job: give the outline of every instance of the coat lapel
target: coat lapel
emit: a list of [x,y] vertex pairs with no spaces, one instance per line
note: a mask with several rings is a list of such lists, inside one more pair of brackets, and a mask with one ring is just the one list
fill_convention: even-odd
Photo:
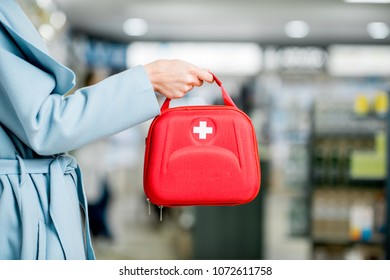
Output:
[[42,39],[26,16],[14,1],[9,0],[7,1],[2,1],[2,5],[0,7],[0,22],[8,32],[25,56],[28,61],[45,71],[52,74],[56,80],[56,86],[53,92],[60,94],[66,94],[75,84],[75,76],[73,72],[50,56],[46,47]]

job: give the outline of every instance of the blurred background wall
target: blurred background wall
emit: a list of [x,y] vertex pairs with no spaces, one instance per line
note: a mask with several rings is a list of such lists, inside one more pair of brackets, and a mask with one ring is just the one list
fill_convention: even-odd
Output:
[[[160,58],[180,58],[211,70],[220,78],[238,106],[252,118],[258,138],[262,172],[261,193],[251,204],[235,207],[195,207],[163,209],[163,223],[158,220],[158,208],[153,206],[151,216],[143,192],[142,177],[144,142],[149,122],[73,151],[83,169],[89,202],[92,233],[97,257],[101,259],[390,259],[389,233],[388,126],[388,96],[390,89],[390,1],[336,0],[241,0],[157,0],[18,0],[47,43],[53,56],[74,70],[78,76],[77,87],[90,85],[122,70]],[[205,85],[194,90],[175,104],[215,104],[221,102],[219,88],[214,85]]]

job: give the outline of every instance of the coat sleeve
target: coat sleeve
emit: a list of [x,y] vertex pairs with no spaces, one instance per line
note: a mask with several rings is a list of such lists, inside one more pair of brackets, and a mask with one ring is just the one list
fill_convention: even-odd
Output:
[[0,122],[13,132],[18,138],[37,153],[43,155],[48,155],[60,153],[76,149],[83,145],[96,139],[114,134],[147,120],[159,114],[159,108],[155,93],[145,71],[142,66],[135,67],[108,78],[93,86],[82,88],[66,97],[53,92],[56,82],[53,76],[25,60],[12,49],[1,43],[1,28],[0,30]]

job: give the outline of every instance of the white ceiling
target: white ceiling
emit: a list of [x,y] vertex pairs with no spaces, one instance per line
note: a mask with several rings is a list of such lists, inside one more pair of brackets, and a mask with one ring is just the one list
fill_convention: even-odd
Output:
[[[181,41],[248,41],[266,44],[328,44],[333,43],[390,44],[390,36],[381,40],[374,40],[368,35],[366,27],[369,22],[381,21],[390,26],[390,4],[348,4],[340,0],[193,0],[54,0],[59,8],[65,12],[72,27],[76,30],[83,31],[93,35],[121,41],[144,40]],[[128,37],[122,30],[122,24],[129,17],[145,19],[149,25],[149,31],[142,37]],[[296,39],[288,38],[284,32],[285,23],[290,20],[304,20],[310,25],[310,33],[305,39]]]

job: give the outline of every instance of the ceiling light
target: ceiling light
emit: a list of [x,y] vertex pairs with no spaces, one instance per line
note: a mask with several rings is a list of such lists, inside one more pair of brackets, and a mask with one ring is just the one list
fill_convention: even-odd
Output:
[[389,34],[390,33],[389,28],[386,23],[382,22],[372,22],[368,24],[367,25],[367,30],[370,36],[374,39],[385,39]]
[[130,18],[125,21],[123,25],[123,30],[127,35],[132,36],[141,36],[147,33],[148,29],[148,24],[144,19],[138,18]]
[[308,24],[304,21],[299,20],[295,20],[293,21],[289,21],[285,26],[285,32],[288,37],[293,38],[302,38],[306,37],[309,33],[310,29]]
[[63,12],[59,11],[52,13],[50,17],[50,24],[55,28],[59,30],[60,29],[65,25],[67,19],[65,14]]
[[390,0],[344,0],[344,2],[349,3],[360,3],[377,4],[383,4],[390,3]]
[[38,30],[40,34],[45,40],[49,41],[53,39],[55,35],[55,30],[51,25],[47,24],[43,24],[39,26]]
[[36,4],[41,8],[44,9],[48,9],[53,6],[52,0],[36,0]]

